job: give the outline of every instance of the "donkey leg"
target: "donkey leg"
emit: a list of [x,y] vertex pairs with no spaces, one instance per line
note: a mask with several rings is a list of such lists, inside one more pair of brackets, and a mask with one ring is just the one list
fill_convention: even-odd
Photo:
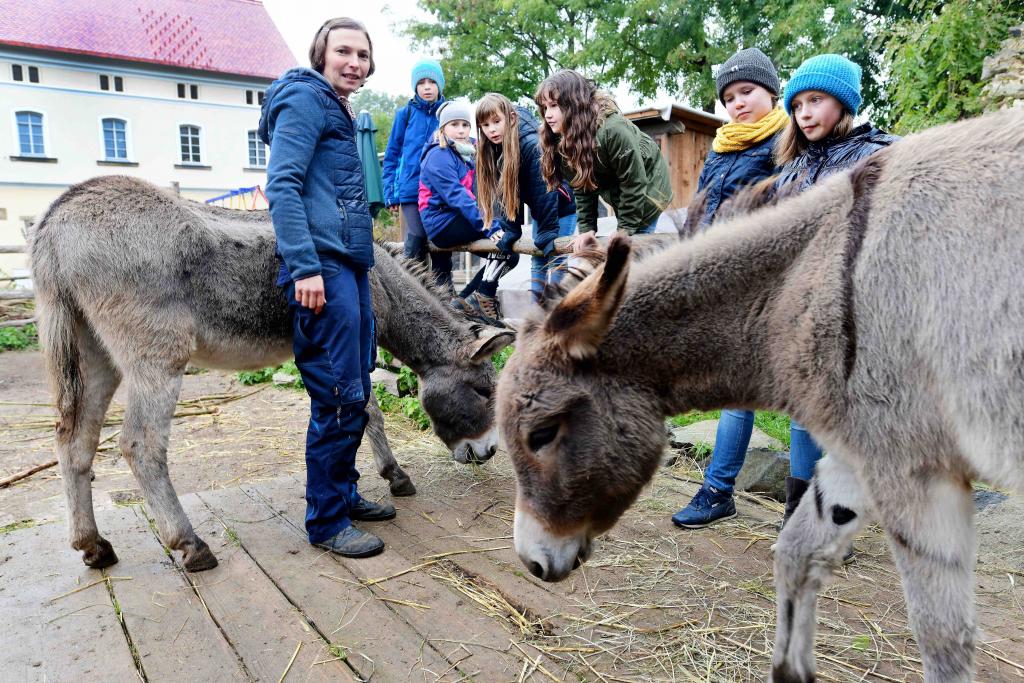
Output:
[[876,484],[879,511],[902,581],[910,623],[922,655],[925,680],[929,682],[958,683],[972,680],[976,630],[974,594],[974,572],[976,557],[974,510],[970,487],[965,479],[934,473],[928,473],[899,486]]
[[[113,565],[118,561],[110,543],[100,535],[95,520],[92,496],[92,466],[107,408],[120,381],[118,373],[90,331],[81,324],[75,332],[79,355],[79,371],[82,383],[78,414],[69,418],[74,425],[70,437],[64,429],[58,428],[56,446],[68,510],[70,541],[73,548],[83,552],[83,562],[90,567],[101,568]],[[61,416],[62,425],[67,417]]]
[[777,594],[777,627],[772,663],[771,680],[775,683],[807,683],[815,680],[814,644],[816,627],[816,600],[818,591],[831,579],[834,570],[842,565],[842,557],[850,543],[867,521],[871,508],[863,494],[861,484],[845,463],[835,456],[828,456],[820,461],[810,487],[781,533],[775,552],[775,579]]
[[416,494],[416,489],[410,478],[398,464],[389,445],[384,427],[384,417],[375,396],[371,393],[366,408],[368,419],[366,430],[370,440],[376,466],[380,476],[388,481],[391,493],[395,496],[410,496]]
[[139,367],[125,377],[129,392],[120,444],[124,456],[141,487],[147,506],[154,517],[161,540],[169,548],[182,551],[184,569],[194,572],[201,571],[217,566],[217,561],[207,544],[196,535],[182,507],[169,477],[166,456],[170,426],[181,385],[181,373]]

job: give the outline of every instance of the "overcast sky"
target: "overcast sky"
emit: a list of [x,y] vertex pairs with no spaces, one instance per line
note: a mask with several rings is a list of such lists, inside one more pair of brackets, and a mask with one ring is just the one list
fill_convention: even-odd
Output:
[[[308,66],[308,49],[314,35],[325,20],[335,16],[352,16],[366,25],[374,44],[374,55],[377,68],[375,74],[368,79],[366,87],[396,95],[412,96],[410,75],[413,64],[421,58],[438,56],[412,47],[410,39],[401,33],[401,26],[413,19],[429,19],[430,15],[419,9],[415,0],[364,0],[342,4],[335,0],[304,0],[300,5],[291,0],[263,0],[263,3],[300,65]],[[656,102],[644,102],[628,92],[628,88],[620,87],[613,92],[621,108],[628,110],[652,104],[664,105],[670,101],[667,96],[659,97]]]

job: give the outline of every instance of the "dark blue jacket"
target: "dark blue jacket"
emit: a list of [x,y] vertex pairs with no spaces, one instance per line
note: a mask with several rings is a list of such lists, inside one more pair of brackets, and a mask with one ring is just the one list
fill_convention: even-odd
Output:
[[855,128],[846,136],[840,139],[830,137],[817,142],[811,142],[803,154],[786,164],[781,170],[775,185],[777,189],[792,183],[798,183],[796,190],[802,192],[823,178],[851,167],[858,161],[899,140],[900,137],[886,133],[866,123]]
[[549,192],[541,172],[540,162],[541,158],[537,121],[527,109],[517,106],[520,164],[518,179],[520,205],[518,215],[511,217],[499,215],[499,225],[510,236],[504,240],[510,244],[521,237],[524,214],[522,207],[523,203],[530,208],[531,217],[538,225],[534,232],[534,243],[548,256],[555,248],[554,240],[558,235],[558,221],[560,217],[575,213],[575,203],[567,182],[563,182],[562,187]]
[[698,181],[698,192],[706,190],[706,204],[702,224],[710,224],[722,203],[740,190],[774,174],[776,169],[773,157],[774,145],[779,133],[745,150],[734,152],[718,153],[712,150],[708,154]]
[[386,206],[417,202],[419,185],[420,161],[424,146],[438,128],[437,109],[444,101],[443,96],[434,102],[427,102],[417,95],[396,113],[386,147],[383,164],[383,174],[384,200]]
[[277,250],[292,278],[296,280],[320,274],[322,258],[339,261],[357,269],[368,269],[373,266],[372,223],[366,199],[363,173],[354,136],[354,123],[325,78],[310,68],[296,68],[288,71],[267,89],[258,130],[260,137],[271,149],[267,172],[266,193],[277,240]]
[[432,241],[453,223],[460,222],[469,227],[470,234],[477,233],[479,238],[485,238],[500,228],[497,219],[485,229],[475,196],[475,165],[473,161],[467,162],[460,156],[453,145],[441,147],[437,141],[433,140],[424,146],[422,154],[418,206],[425,232]]

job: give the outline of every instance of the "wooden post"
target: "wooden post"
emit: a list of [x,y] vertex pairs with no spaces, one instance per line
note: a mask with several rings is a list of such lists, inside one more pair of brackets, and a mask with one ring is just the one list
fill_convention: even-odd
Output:
[[180,185],[179,181],[171,181],[170,187],[173,192],[175,196],[179,197],[181,196],[180,189]]

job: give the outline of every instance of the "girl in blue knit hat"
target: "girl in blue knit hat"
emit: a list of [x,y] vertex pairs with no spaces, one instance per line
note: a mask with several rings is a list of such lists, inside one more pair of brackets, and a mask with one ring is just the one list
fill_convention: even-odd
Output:
[[[900,139],[865,123],[855,127],[854,119],[862,102],[861,89],[861,67],[843,56],[832,54],[823,54],[808,59],[798,67],[785,87],[784,107],[791,118],[775,147],[775,162],[782,167],[775,185],[776,189],[796,183],[795,191],[803,191],[826,177],[849,168],[857,162]],[[791,475],[786,482],[786,503],[783,524],[791,516],[808,487],[816,464],[822,453],[809,433],[794,421],[791,425],[791,454],[802,454],[791,459]],[[844,559],[852,558],[851,548]]]
[[898,137],[886,133],[867,123],[855,127],[854,120],[862,101],[860,66],[841,55],[825,54],[810,58],[798,67],[785,87],[784,106],[791,119],[775,147],[776,164],[782,168],[776,188],[796,183],[801,192],[823,178],[850,167],[860,160],[896,141]]
[[417,208],[420,168],[420,159],[424,146],[431,138],[437,128],[436,112],[444,101],[443,93],[445,81],[440,64],[436,60],[424,59],[416,63],[412,70],[411,82],[415,96],[396,113],[385,152],[383,164],[384,203],[394,211],[400,210],[405,227],[405,256],[425,262],[428,254],[427,239]]

